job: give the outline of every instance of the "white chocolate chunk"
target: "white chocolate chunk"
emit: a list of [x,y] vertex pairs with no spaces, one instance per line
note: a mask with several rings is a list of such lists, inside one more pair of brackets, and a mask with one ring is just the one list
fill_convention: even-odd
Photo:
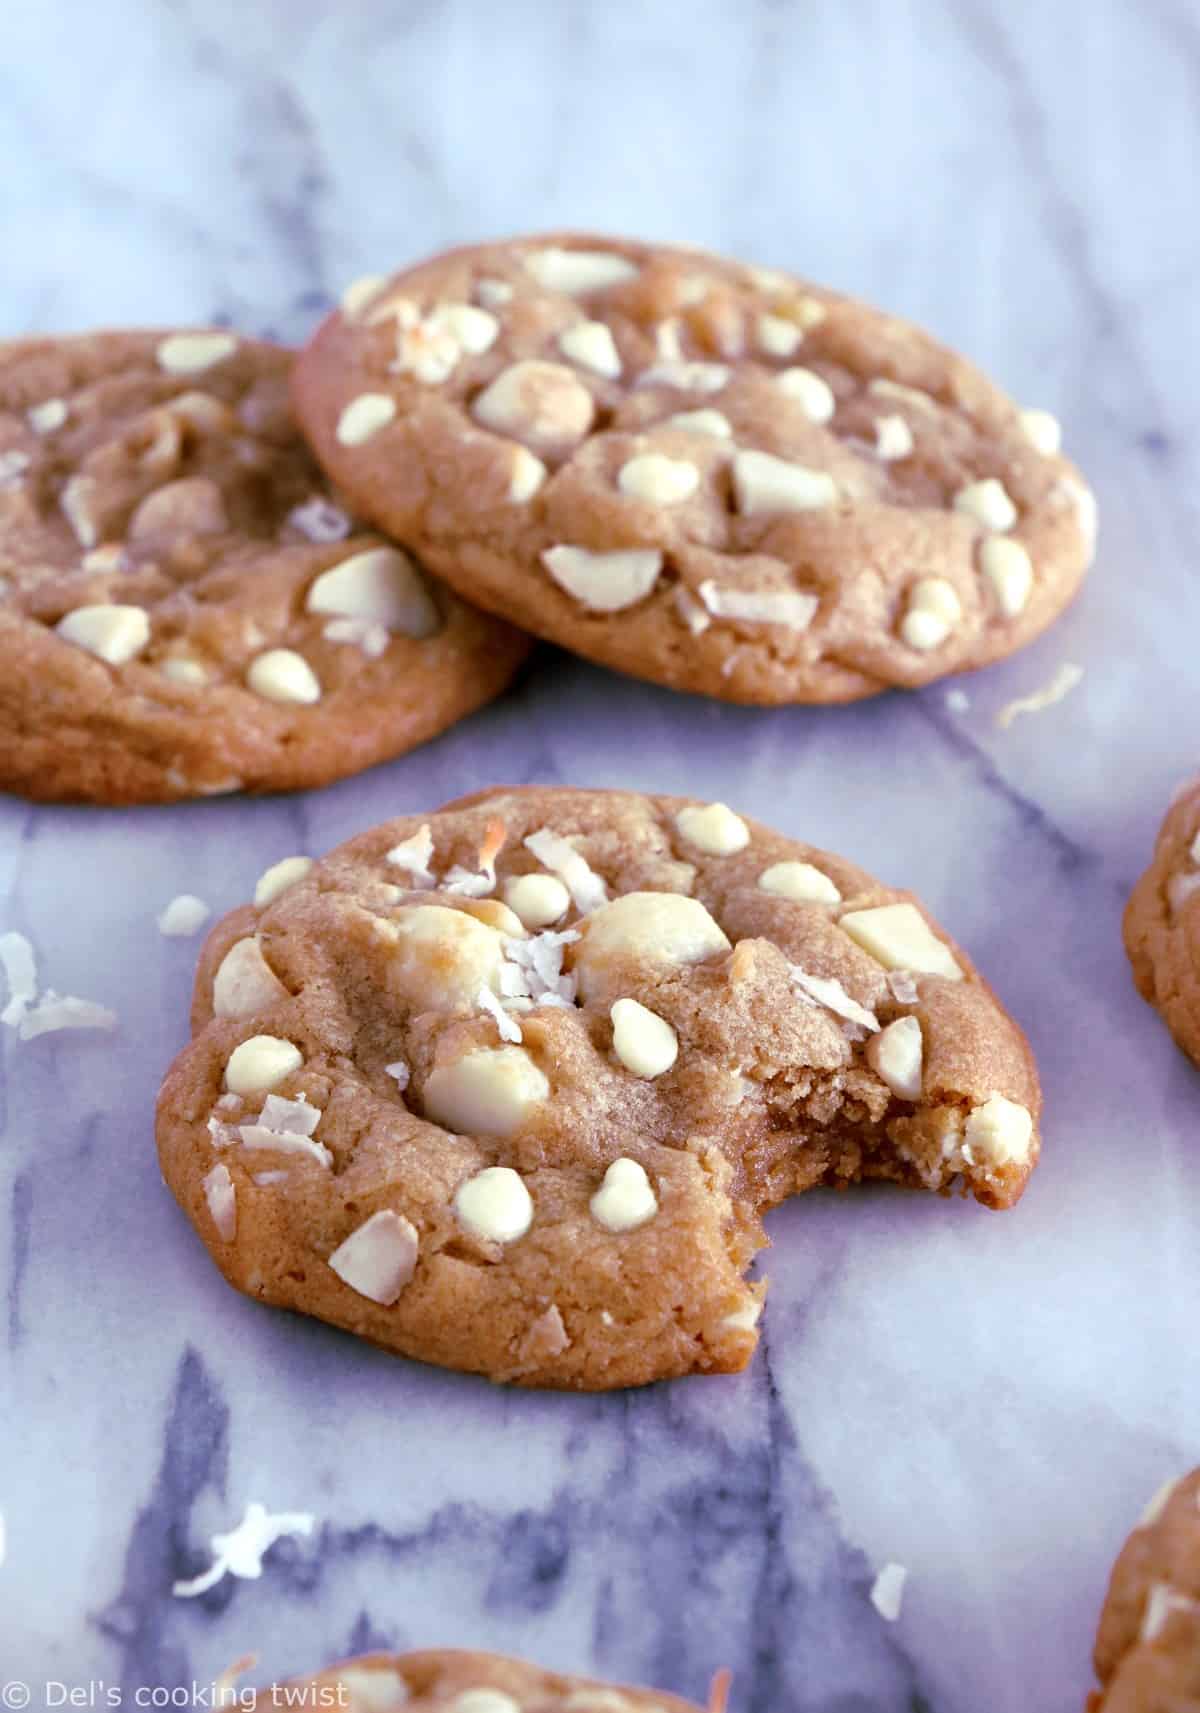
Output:
[[744,820],[723,803],[718,802],[703,806],[690,804],[678,812],[675,818],[676,827],[685,840],[707,855],[727,855],[745,848],[750,843],[750,832]]
[[119,666],[135,658],[150,641],[150,623],[146,612],[140,607],[122,604],[81,606],[66,614],[55,627],[56,632],[63,640],[81,648],[111,665]]
[[971,518],[989,531],[1003,533],[1010,529],[1017,520],[1017,509],[1000,480],[996,478],[984,478],[966,484],[954,497],[952,509]]
[[489,309],[495,310],[511,302],[514,295],[514,287],[506,280],[485,277],[477,281],[475,291],[480,303]]
[[349,402],[340,413],[336,429],[336,438],[340,445],[356,447],[364,443],[393,420],[396,414],[396,401],[388,394],[374,392],[359,395]]
[[333,1156],[328,1147],[303,1134],[260,1122],[237,1126],[242,1148],[251,1151],[264,1151],[313,1159],[326,1170],[332,1168]]
[[386,1208],[373,1214],[336,1248],[329,1258],[328,1266],[357,1294],[384,1306],[393,1305],[414,1275],[419,1249],[418,1233],[410,1220]]
[[163,675],[174,683],[195,687],[201,687],[210,683],[210,672],[199,662],[186,656],[169,656],[158,663],[158,668]]
[[559,349],[571,361],[605,378],[616,380],[622,373],[622,361],[611,331],[603,321],[587,320],[564,329],[558,340]]
[[352,281],[341,294],[340,307],[343,314],[348,320],[355,320],[378,295],[387,282],[385,276],[377,274],[370,274]]
[[934,650],[945,642],[963,614],[961,601],[953,585],[945,578],[927,577],[919,579],[910,591],[908,608],[900,627],[901,638],[909,647],[922,652]]
[[713,408],[703,407],[696,410],[678,413],[666,419],[662,426],[722,439],[732,439],[732,424],[723,413]]
[[225,955],[214,976],[212,1000],[214,1015],[218,1017],[244,1017],[266,1009],[287,997],[287,990],[269,967],[256,937],[248,936],[234,943]]
[[480,1171],[461,1185],[454,1198],[454,1207],[459,1220],[468,1231],[485,1240],[503,1244],[516,1241],[528,1231],[533,1221],[534,1207],[527,1186],[516,1171],[507,1167],[490,1167]]
[[923,1069],[923,1036],[919,1020],[913,1016],[905,1016],[890,1023],[869,1041],[866,1048],[867,1062],[895,1095],[907,1100],[916,1101],[921,1097]]
[[723,390],[730,380],[731,372],[727,365],[703,361],[670,361],[659,363],[644,371],[638,376],[635,385],[639,388],[649,386],[663,386],[682,391],[713,393]]
[[1029,553],[1020,541],[1001,535],[991,535],[984,538],[980,548],[980,567],[993,589],[1001,612],[1007,618],[1017,617],[1024,610],[1033,586],[1034,573]]
[[471,409],[474,419],[487,429],[524,442],[537,451],[555,455],[569,451],[590,429],[594,416],[594,399],[573,370],[559,364],[532,359],[517,362],[502,371],[474,401]]
[[611,612],[623,610],[644,599],[654,587],[662,570],[662,554],[655,549],[634,549],[598,553],[576,546],[560,545],[541,552],[542,563],[554,581],[583,605],[595,611]]
[[157,917],[157,924],[160,934],[166,937],[189,937],[195,934],[211,915],[211,910],[205,901],[194,895],[185,893],[173,897]]
[[525,447],[518,444],[513,450],[508,497],[515,504],[527,503],[540,489],[546,480],[548,473],[545,464]]
[[886,415],[875,420],[876,454],[882,461],[896,461],[908,457],[914,449],[914,436],[906,419],[898,415]]
[[1018,415],[1019,426],[1026,439],[1037,451],[1045,456],[1053,456],[1059,452],[1062,438],[1061,425],[1051,413],[1043,409],[1029,408],[1020,411]]
[[578,909],[586,915],[607,901],[607,887],[602,877],[593,871],[583,856],[568,839],[544,827],[527,836],[523,842],[526,848],[546,867],[566,884]]
[[465,911],[434,904],[406,906],[385,922],[377,923],[377,930],[395,946],[388,965],[388,981],[393,990],[418,1010],[474,1011],[480,989],[486,987],[498,992],[503,949],[500,933]]
[[67,422],[69,412],[66,402],[60,398],[51,398],[27,410],[26,419],[30,427],[35,433],[44,434],[53,433]]
[[999,1094],[995,1094],[968,1115],[963,1139],[975,1155],[991,1165],[1001,1166],[1010,1163],[1023,1164],[1028,1160],[1033,1136],[1033,1121],[1031,1113],[1023,1106]]
[[865,951],[885,968],[942,976],[954,980],[963,980],[963,972],[945,944],[934,933],[917,907],[910,901],[847,912],[839,920],[838,926]]
[[544,290],[573,295],[599,291],[635,277],[639,271],[636,265],[620,255],[607,252],[550,247],[546,249],[527,253],[523,259],[525,267]]
[[809,368],[798,366],[782,370],[775,378],[776,388],[798,403],[808,419],[819,425],[831,421],[836,409],[836,398],[828,383],[818,374]]
[[672,1026],[648,1008],[631,998],[620,998],[609,1008],[613,1029],[613,1050],[622,1064],[636,1076],[646,1079],[657,1078],[672,1067],[678,1055],[678,1038]]
[[427,1078],[423,1094],[424,1110],[430,1119],[457,1133],[507,1136],[515,1133],[550,1094],[550,1084],[524,1047],[506,1046],[471,1051],[452,1063],[436,1067]]
[[648,891],[627,893],[595,910],[581,925],[582,938],[574,962],[583,999],[603,998],[613,979],[621,983],[621,971],[635,964],[665,971],[700,962],[731,950],[729,940],[702,903],[684,894]]
[[819,598],[806,592],[786,589],[751,590],[719,585],[711,578],[699,584],[698,592],[705,607],[714,617],[749,623],[773,624],[799,631],[807,629],[819,608]]
[[658,1212],[658,1201],[645,1169],[638,1161],[622,1156],[610,1164],[600,1187],[591,1198],[589,1205],[592,1216],[599,1225],[612,1233],[623,1233],[639,1228],[653,1218]]
[[259,878],[255,886],[253,897],[255,905],[262,907],[270,903],[304,878],[314,866],[314,859],[306,856],[297,855],[284,858],[267,868]]
[[552,875],[529,874],[509,879],[504,886],[504,899],[526,929],[535,930],[547,927],[560,920],[570,905],[570,893],[561,880]]
[[269,1093],[264,1101],[259,1121],[260,1125],[275,1132],[286,1132],[310,1138],[315,1131],[322,1115],[321,1110],[314,1105],[302,1093],[299,1099],[295,1100]]
[[522,1713],[521,1704],[503,1691],[488,1687],[469,1689],[459,1694],[449,1705],[446,1713]]
[[322,628],[322,637],[333,643],[357,646],[368,659],[378,659],[387,652],[391,641],[390,634],[384,626],[364,619],[343,617],[330,620]]
[[259,655],[251,664],[246,675],[247,686],[256,694],[274,703],[311,705],[319,701],[322,693],[320,683],[308,662],[298,652],[284,648],[276,648]]
[[756,337],[759,348],[766,354],[773,357],[786,358],[793,355],[803,340],[803,330],[789,319],[773,313],[763,313],[758,317],[756,325]]
[[236,1238],[237,1222],[236,1189],[227,1167],[222,1163],[217,1163],[203,1178],[202,1183],[209,1212],[219,1236],[226,1242],[232,1242]]
[[409,556],[397,547],[380,547],[357,552],[316,578],[309,588],[305,604],[308,612],[339,615],[368,621],[416,639],[428,638],[440,629],[441,617],[426,582]]
[[736,452],[733,462],[734,488],[739,511],[746,516],[759,516],[829,508],[837,503],[838,489],[829,472],[813,469],[755,449]]
[[677,460],[660,453],[650,452],[637,455],[626,462],[619,471],[617,485],[622,493],[632,498],[657,505],[670,505],[682,502],[696,492],[700,482],[700,473],[695,465],[683,460]]
[[878,1031],[880,1026],[876,1015],[853,998],[837,978],[819,977],[793,964],[790,972],[792,981],[808,999],[830,1010],[858,1028],[873,1032]]
[[453,303],[440,306],[432,312],[430,319],[451,336],[462,351],[474,355],[482,354],[491,348],[499,334],[500,324],[497,318],[487,310],[467,303]]
[[222,332],[186,332],[168,336],[159,343],[155,354],[159,367],[169,374],[190,374],[205,371],[232,355],[237,348],[238,341],[233,335]]
[[835,903],[840,901],[842,895],[831,879],[812,864],[802,861],[785,861],[769,866],[759,877],[757,883],[760,889],[791,901],[821,903]]
[[225,1086],[232,1094],[247,1095],[267,1092],[302,1066],[304,1057],[291,1041],[264,1034],[251,1037],[236,1046],[227,1061],[224,1078]]

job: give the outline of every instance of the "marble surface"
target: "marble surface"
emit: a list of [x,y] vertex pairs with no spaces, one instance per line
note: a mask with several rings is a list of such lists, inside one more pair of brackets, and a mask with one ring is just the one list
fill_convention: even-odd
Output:
[[[1200,164],[1200,27],[1187,0],[745,3],[741,0],[323,4],[316,0],[65,0],[6,9],[0,87],[1,325],[8,331],[212,318],[298,338],[345,279],[454,240],[561,223],[684,237],[801,270],[916,317],[984,363],[1023,400],[1055,409],[1102,502],[1100,561],[1078,604],[1038,646],[966,685],[970,709],[951,713],[940,689],[843,710],[755,713],[673,696],[543,653],[514,694],[417,755],[312,797],[116,813],[0,804],[0,924],[31,935],[47,982],[117,1009],[117,1035],[0,1042],[0,1272],[7,1298],[0,1366],[0,1501],[10,1540],[0,1579],[0,1679],[101,1681],[123,1693],[206,1680],[243,1650],[258,1651],[257,1682],[368,1644],[489,1646],[701,1696],[716,1665],[735,1670],[734,1713],[1059,1713],[1082,1704],[1092,1628],[1112,1557],[1148,1494],[1200,1454],[1198,1080],[1131,989],[1117,927],[1172,785],[1194,766],[1200,239],[1188,214]],[[154,913],[181,889],[231,907],[268,861],[498,779],[620,784],[717,796],[919,890],[975,956],[1031,1034],[1047,1086],[1045,1161],[1014,1214],[886,1192],[809,1196],[773,1216],[765,1344],[748,1373],[595,1399],[517,1394],[388,1359],[318,1326],[254,1307],[226,1289],[160,1184],[150,1136],[154,1090],[183,1033],[195,943],[160,939]],[[313,1539],[276,1547],[263,1576],[185,1603],[169,1592],[251,1499],[317,1516]],[[1087,671],[1062,706],[999,731],[994,713],[1069,659]],[[911,1571],[901,1620],[885,1625],[867,1600],[874,1569],[891,1559]]]

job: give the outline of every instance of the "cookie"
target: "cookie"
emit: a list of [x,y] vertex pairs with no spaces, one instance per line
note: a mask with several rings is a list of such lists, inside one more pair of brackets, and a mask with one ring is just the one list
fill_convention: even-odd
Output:
[[809,1187],[878,1177],[939,1192],[961,1187],[992,1208],[1015,1204],[1038,1157],[1039,1080],[1025,1039],[963,954],[909,894],[883,886],[852,864],[747,821],[723,805],[617,792],[530,788],[485,792],[425,817],[402,817],[352,840],[315,865],[295,858],[214,929],[200,957],[190,1042],[167,1074],[158,1108],[162,1172],[229,1282],[253,1297],[314,1315],[410,1357],[532,1385],[601,1390],[697,1371],[737,1371],[751,1358],[764,1287],[745,1281],[768,1208]]
[[0,344],[0,786],[37,799],[128,803],[319,785],[406,752],[501,691],[526,652],[525,638],[431,584],[407,555],[353,521],[312,460],[289,415],[289,352],[219,331],[112,333]]
[[1099,1623],[1094,1653],[1095,1670],[1103,1688],[1090,1696],[1087,1713],[1200,1713],[1200,1468],[1157,1493],[1116,1561]]
[[[548,1671],[523,1661],[478,1652],[441,1650],[362,1656],[260,1694],[254,1705],[263,1713],[266,1708],[284,1704],[285,1691],[310,1691],[309,1704],[344,1708],[349,1713],[391,1713],[402,1708],[408,1713],[701,1713],[695,1705],[663,1692],[612,1686],[588,1679]],[[724,1713],[724,1676],[715,1685],[709,1713]]]
[[1179,1047],[1200,1066],[1200,896],[1200,796],[1199,776],[1177,792],[1158,835],[1152,862],[1135,886],[1123,917],[1124,940],[1138,991],[1161,1014]]
[[929,682],[1004,657],[1039,634],[1073,597],[1093,552],[1095,505],[1078,472],[1059,454],[1059,425],[1043,410],[1020,410],[973,367],[914,327],[823,288],[690,249],[557,235],[456,250],[389,278],[358,281],[299,358],[292,383],[299,416],[322,463],[362,510],[471,600],[586,657],[655,682],[742,703],[838,702]]

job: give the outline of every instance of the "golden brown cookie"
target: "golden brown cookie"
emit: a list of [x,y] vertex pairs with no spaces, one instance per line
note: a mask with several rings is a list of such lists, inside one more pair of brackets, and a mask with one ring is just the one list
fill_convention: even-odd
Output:
[[[350,1713],[441,1713],[701,1713],[693,1704],[661,1691],[621,1687],[548,1671],[523,1661],[490,1654],[455,1650],[433,1650],[400,1654],[374,1654],[355,1658],[284,1686],[259,1692],[255,1704],[257,1713],[285,1704],[284,1689],[313,1691],[309,1704],[344,1708]],[[709,1713],[724,1713],[726,1674],[718,1674]]]
[[1088,1713],[1200,1713],[1200,1468],[1157,1493],[1116,1561],[1100,1619],[1093,1662],[1102,1687],[1088,1699]]
[[322,463],[367,516],[405,543],[468,598],[578,653],[643,678],[741,703],[845,702],[895,686],[913,687],[1003,657],[1038,635],[1071,600],[1094,550],[1094,502],[1078,473],[1059,453],[1059,426],[1044,410],[1021,411],[972,366],[912,326],[827,290],[690,249],[561,234],[455,250],[391,277],[357,282],[300,357],[292,381],[299,416]]
[[499,693],[527,651],[524,637],[427,582],[409,557],[354,523],[314,464],[289,415],[287,351],[220,331],[101,334],[0,344],[0,786],[32,797],[124,803],[320,785],[411,749]]
[[1139,993],[1161,1013],[1179,1047],[1200,1066],[1200,895],[1200,780],[1198,776],[1177,792],[1158,835],[1152,862],[1135,886],[1124,914],[1124,940]]
[[1017,1202],[1038,1156],[1039,1079],[1025,1039],[964,955],[908,894],[881,885],[856,866],[743,819],[724,806],[616,792],[527,788],[481,793],[431,815],[400,818],[352,840],[318,863],[269,871],[253,904],[234,911],[213,930],[200,959],[189,1044],[168,1072],[158,1105],[158,1143],[164,1176],[229,1281],[252,1297],[312,1314],[411,1357],[531,1385],[602,1390],[690,1372],[741,1369],[752,1355],[764,1287],[745,1282],[767,1209],[809,1187],[878,1177],[939,1192],[961,1187],[992,1208]]

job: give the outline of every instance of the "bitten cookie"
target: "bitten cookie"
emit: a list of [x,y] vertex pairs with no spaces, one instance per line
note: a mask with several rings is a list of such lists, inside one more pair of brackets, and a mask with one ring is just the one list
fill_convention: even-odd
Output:
[[389,278],[358,281],[299,358],[292,382],[299,415],[322,463],[360,508],[472,600],[587,658],[674,687],[744,703],[842,702],[980,666],[1030,642],[1070,601],[1092,556],[1096,508],[1077,471],[1059,454],[1059,425],[1043,410],[1020,410],[974,368],[914,327],[822,288],[689,249],[559,235],[459,249]]
[[292,858],[214,930],[200,957],[192,1039],[168,1073],[159,1101],[158,1140],[164,1176],[229,1281],[254,1297],[315,1315],[411,1357],[531,1385],[600,1389],[747,1364],[764,1289],[745,1280],[767,1209],[810,1186],[881,1177],[939,1192],[960,1186],[993,1208],[1016,1202],[1038,1157],[1039,1080],[1025,1039],[965,957],[909,894],[884,887],[854,865],[745,820],[723,805],[615,792],[529,788],[498,790],[375,828],[314,864]]
[[1162,1016],[1179,1047],[1200,1066],[1200,895],[1200,777],[1190,781],[1177,793],[1160,830],[1151,864],[1134,887],[1124,915],[1124,940],[1138,991]]
[[[293,1680],[275,1692],[261,1690],[255,1704],[260,1713],[283,1702],[284,1690],[310,1689],[314,1697],[307,1705],[341,1706],[349,1713],[393,1713],[402,1708],[414,1713],[561,1713],[701,1713],[695,1705],[663,1692],[612,1686],[593,1680],[550,1672],[529,1663],[494,1655],[452,1649],[401,1654],[375,1654],[350,1660],[307,1678]],[[719,1677],[709,1713],[724,1713],[724,1685]],[[321,1694],[332,1697],[327,1701],[315,1699]]]
[[114,333],[0,344],[0,786],[36,798],[125,803],[320,785],[413,748],[500,692],[526,652],[525,638],[428,583],[410,557],[353,522],[318,471],[294,426],[288,403],[289,353],[223,331]]
[[1093,1662],[1103,1688],[1089,1696],[1088,1713],[1200,1713],[1200,1470],[1195,1470],[1156,1495],[1117,1559],[1100,1619]]

